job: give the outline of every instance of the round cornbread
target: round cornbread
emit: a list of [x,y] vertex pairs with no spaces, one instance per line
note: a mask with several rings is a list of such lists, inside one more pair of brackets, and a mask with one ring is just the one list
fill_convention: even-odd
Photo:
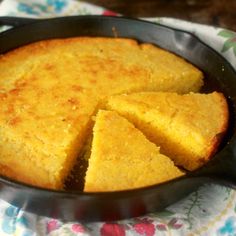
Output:
[[9,177],[33,185],[45,188],[62,189],[65,178],[70,172],[91,130],[93,123],[92,117],[97,113],[98,108],[103,107],[106,100],[112,95],[135,92],[148,91],[163,91],[183,93],[197,92],[203,84],[203,73],[181,58],[171,53],[149,44],[138,44],[135,40],[127,39],[95,38],[76,38],[45,40],[21,47],[0,56],[0,172]]

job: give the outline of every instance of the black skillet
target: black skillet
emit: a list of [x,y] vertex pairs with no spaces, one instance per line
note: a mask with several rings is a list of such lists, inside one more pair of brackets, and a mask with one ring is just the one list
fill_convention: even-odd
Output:
[[92,193],[88,194],[78,191],[55,191],[37,188],[11,180],[2,176],[0,178],[0,197],[8,202],[25,210],[31,212],[41,215],[69,220],[80,220],[84,221],[105,220],[113,220],[137,216],[162,209],[171,204],[184,197],[205,183],[219,183],[233,187],[236,182],[236,138],[234,133],[236,120],[235,116],[236,106],[236,72],[226,60],[192,34],[160,25],[138,20],[113,17],[93,16],[75,16],[71,17],[66,17],[42,20],[25,19],[4,17],[0,18],[0,25],[11,25],[16,27],[0,34],[0,54],[4,53],[10,50],[23,45],[40,40],[52,38],[63,38],[77,36],[92,36],[117,37],[133,38],[141,42],[147,42],[152,43],[177,54],[186,59],[202,70],[205,74],[205,85],[202,91],[211,91],[215,90],[223,92],[228,99],[230,110],[230,125],[226,136],[218,152],[210,162],[202,168],[194,172],[190,173],[185,177],[181,178],[161,184],[134,190],[107,193]]

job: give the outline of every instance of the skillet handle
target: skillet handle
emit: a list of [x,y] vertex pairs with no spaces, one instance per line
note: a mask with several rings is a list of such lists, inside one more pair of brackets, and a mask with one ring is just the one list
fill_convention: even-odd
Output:
[[15,27],[24,25],[32,23],[39,20],[39,19],[28,18],[18,17],[0,17],[0,26],[6,25],[9,26],[13,26]]

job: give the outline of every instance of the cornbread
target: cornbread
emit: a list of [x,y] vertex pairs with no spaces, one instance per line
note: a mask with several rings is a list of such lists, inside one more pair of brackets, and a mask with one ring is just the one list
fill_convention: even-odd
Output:
[[47,83],[47,77],[41,77],[32,81],[31,78],[25,79],[24,85],[19,86],[0,97],[1,106],[0,113],[0,157],[1,161],[0,166],[0,171],[8,176],[24,182],[42,187],[57,189],[63,187],[63,182],[73,165],[75,161],[79,151],[88,135],[88,131],[92,124],[91,117],[94,113],[96,109],[97,103],[96,99],[92,98],[86,90],[80,91],[73,90],[69,86],[58,84],[56,78]]
[[79,38],[57,39],[38,42],[19,48],[0,56],[0,173],[26,183],[46,188],[61,189],[65,178],[70,171],[79,153],[89,134],[92,125],[91,116],[95,114],[99,104],[111,95],[141,91],[175,91],[181,93],[199,90],[203,84],[201,72],[184,60],[168,52],[148,44],[139,45],[136,41],[128,39],[88,38]]
[[123,93],[145,91],[174,91],[180,93],[186,93],[192,91],[198,91],[203,84],[203,77],[202,72],[181,58],[171,53],[148,44],[139,44],[134,40],[129,39],[99,38],[81,38],[56,39],[43,41],[31,44],[12,51],[1,57],[0,62],[0,85],[7,88],[17,81],[24,81],[24,77],[31,76],[32,78],[37,74],[38,79],[47,75],[48,82],[55,77],[62,83],[68,83],[76,81],[78,89],[86,88],[95,93],[99,92],[99,96],[103,98],[111,95]]
[[88,168],[86,175],[84,191],[87,192],[113,191],[138,188],[164,182],[183,175],[183,174],[173,163],[169,158],[159,153],[159,148],[154,144],[147,140],[145,136],[129,122],[124,118],[118,115],[116,112],[100,110],[97,115],[95,125],[93,131],[93,137],[91,155]]
[[223,134],[226,130],[228,121],[228,109],[226,100],[222,94],[217,92],[206,94],[193,93],[182,95],[176,93],[162,92],[144,92],[142,93],[136,93],[128,95],[119,95],[111,97],[108,102],[107,108],[116,111],[130,121],[147,136],[149,140],[161,147],[160,151],[171,158],[176,164],[190,170],[194,170],[206,163],[215,152]]

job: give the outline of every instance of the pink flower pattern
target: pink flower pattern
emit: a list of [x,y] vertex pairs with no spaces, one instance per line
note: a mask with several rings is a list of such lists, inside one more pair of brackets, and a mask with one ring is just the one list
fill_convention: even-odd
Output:
[[60,227],[60,224],[58,220],[52,219],[48,221],[46,226],[47,228],[47,232],[48,234],[57,229]]
[[154,224],[147,222],[140,222],[142,223],[138,223],[134,224],[134,230],[141,235],[149,236],[153,236],[155,233],[155,228]]
[[[92,229],[88,229],[85,224],[81,224],[77,223],[72,224],[64,225],[68,231],[71,236],[79,235],[87,233],[92,235],[96,230],[100,231],[101,236],[125,236],[129,232],[134,232],[141,235],[145,235],[149,236],[157,234],[158,236],[158,232],[164,232],[169,229],[178,231],[189,225],[195,223],[190,221],[191,219],[183,221],[177,219],[173,216],[168,218],[167,223],[157,220],[151,221],[152,217],[149,217],[145,219],[139,218],[134,221],[130,219],[129,223],[117,223],[99,223],[96,229],[91,228]],[[218,50],[225,54],[225,52],[233,54],[235,60],[236,56],[236,33],[228,30],[220,30],[217,34],[221,43],[219,43]],[[236,213],[236,207],[235,205],[233,211],[233,216],[229,215],[229,218],[224,219],[224,220],[217,231],[214,235],[231,235],[235,234],[236,230],[235,225],[234,226],[235,221],[234,217]],[[42,5],[33,5],[34,0],[33,2],[27,1],[28,7],[23,6],[23,8],[15,7],[20,12],[29,13],[36,16],[41,14],[46,8]],[[53,219],[45,219],[46,228],[45,228],[47,235],[48,235],[61,228],[63,224],[61,221]],[[107,10],[101,10],[100,14],[105,15],[117,15],[117,13]],[[77,13],[86,13],[90,11],[90,9],[82,9]],[[17,225],[23,225],[22,221],[18,221],[16,220]],[[222,199],[224,195],[224,190],[221,189]],[[228,196],[227,199],[222,201],[225,201],[230,198]],[[3,222],[1,226],[3,228]],[[216,41],[217,43],[218,37]]]
[[85,227],[83,225],[76,223],[71,226],[71,230],[75,233],[82,233],[86,232]]
[[101,236],[124,236],[126,235],[125,230],[125,229],[122,225],[115,223],[104,223],[101,228],[100,231]]

